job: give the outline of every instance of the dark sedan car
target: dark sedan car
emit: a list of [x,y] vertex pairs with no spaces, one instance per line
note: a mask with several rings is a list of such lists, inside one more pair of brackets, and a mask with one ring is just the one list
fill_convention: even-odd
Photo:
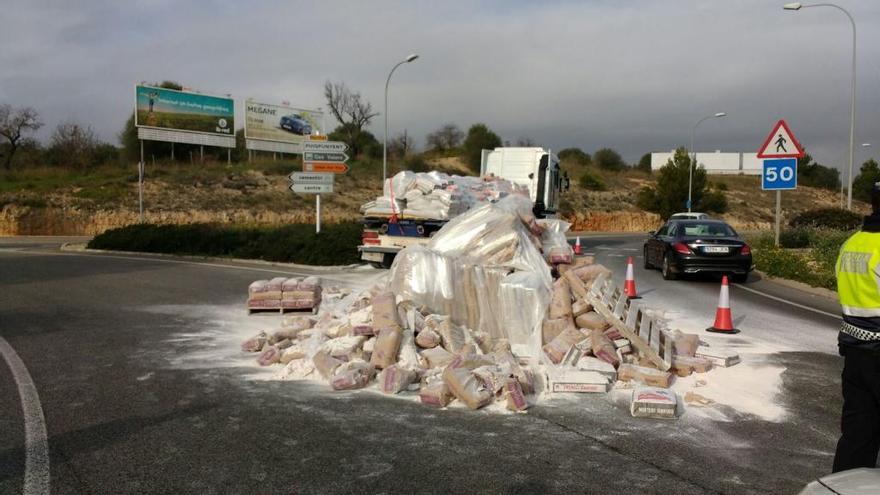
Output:
[[644,245],[644,264],[646,269],[657,267],[661,269],[664,279],[671,280],[681,274],[714,273],[732,274],[733,282],[744,282],[753,267],[751,249],[732,227],[720,220],[670,220],[648,239]]
[[281,128],[300,135],[310,135],[312,132],[311,124],[298,114],[292,114],[291,115],[283,116],[280,121],[280,126]]

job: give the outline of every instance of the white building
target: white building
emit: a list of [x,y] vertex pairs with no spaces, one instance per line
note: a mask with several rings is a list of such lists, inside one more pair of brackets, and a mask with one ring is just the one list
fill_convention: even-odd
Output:
[[[762,169],[762,160],[758,159],[756,153],[723,153],[719,151],[713,152],[696,152],[696,163],[704,168],[709,175],[721,175],[725,174],[734,175],[761,175]],[[668,152],[659,152],[651,153],[651,171],[657,171],[673,158],[675,150]]]

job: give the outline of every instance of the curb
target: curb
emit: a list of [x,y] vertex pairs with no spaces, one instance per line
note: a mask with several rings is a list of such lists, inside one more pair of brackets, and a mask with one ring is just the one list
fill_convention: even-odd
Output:
[[811,295],[825,298],[837,302],[839,298],[837,293],[828,289],[818,287],[814,287],[804,283],[788,279],[775,277],[770,276],[763,272],[758,270],[753,270],[753,273],[760,275],[762,281],[763,280],[784,287],[801,291]]
[[296,264],[290,263],[274,262],[262,260],[221,257],[188,255],[180,255],[164,253],[157,253],[111,250],[93,249],[87,248],[85,243],[63,243],[60,248],[61,251],[70,252],[77,252],[99,254],[113,254],[132,255],[150,258],[178,259],[192,261],[196,261],[231,262],[263,266],[281,267],[292,269],[309,270],[321,272],[329,272],[345,270],[352,270],[369,265],[365,264],[360,264],[325,266]]

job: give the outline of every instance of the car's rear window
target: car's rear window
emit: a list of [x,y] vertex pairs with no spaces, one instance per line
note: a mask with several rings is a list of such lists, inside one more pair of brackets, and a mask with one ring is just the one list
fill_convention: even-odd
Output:
[[693,223],[682,224],[680,231],[685,236],[723,237],[735,236],[736,234],[730,227],[725,224],[719,223],[701,223],[693,222]]

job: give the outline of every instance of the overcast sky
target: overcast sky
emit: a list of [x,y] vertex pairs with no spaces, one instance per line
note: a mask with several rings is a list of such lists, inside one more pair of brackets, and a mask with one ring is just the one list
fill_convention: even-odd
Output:
[[[3,0],[0,37],[0,102],[36,107],[47,126],[39,135],[46,140],[57,123],[71,119],[90,124],[103,139],[113,142],[133,107],[133,85],[140,81],[174,80],[207,93],[230,94],[237,98],[237,126],[243,124],[242,103],[247,98],[310,108],[323,106],[322,85],[326,80],[345,81],[382,111],[384,80],[393,65],[412,51],[422,58],[397,70],[391,83],[390,134],[406,129],[424,145],[424,135],[447,121],[464,127],[484,121],[506,141],[526,137],[555,150],[576,145],[590,152],[601,147],[615,147],[631,163],[647,151],[664,151],[689,143],[692,125],[703,115],[726,110],[728,117],[703,123],[697,133],[697,150],[754,151],[778,118],[785,118],[806,149],[824,164],[843,165],[848,147],[851,29],[844,13],[826,7],[783,12],[782,0],[485,2],[448,1],[192,2],[157,0],[55,2]],[[880,1],[839,0],[855,17],[858,29],[857,165],[870,155],[880,156]],[[383,117],[378,117],[370,129],[381,139]]]

